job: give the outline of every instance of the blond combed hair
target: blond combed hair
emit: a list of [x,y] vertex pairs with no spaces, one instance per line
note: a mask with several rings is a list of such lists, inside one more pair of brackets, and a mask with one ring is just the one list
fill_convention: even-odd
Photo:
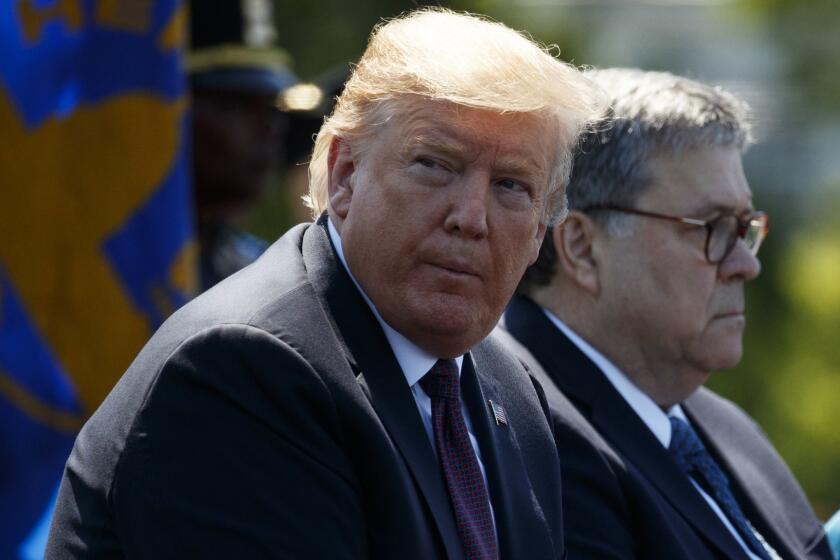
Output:
[[548,187],[545,222],[552,224],[562,221],[566,210],[565,187],[568,181],[573,149],[581,130],[601,116],[606,104],[600,91],[575,67],[556,58],[551,48],[540,46],[525,35],[481,16],[456,13],[442,8],[424,8],[379,24],[373,31],[367,48],[348,80],[331,116],[326,119],[317,136],[309,168],[310,194],[304,199],[316,217],[328,207],[328,156],[333,138],[358,139],[372,134],[399,111],[402,100],[419,97],[500,113],[538,113],[558,119],[560,134],[557,140],[557,156]]

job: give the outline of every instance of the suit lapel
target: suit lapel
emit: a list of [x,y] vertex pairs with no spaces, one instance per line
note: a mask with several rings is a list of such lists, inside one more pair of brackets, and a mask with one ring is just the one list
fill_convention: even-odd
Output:
[[690,525],[730,558],[745,558],[744,551],[688,479],[678,468],[666,450],[612,386],[608,387],[615,395],[606,394],[593,405],[592,423],[637,469],[643,473]]
[[725,423],[726,417],[722,418],[711,409],[707,393],[702,388],[681,405],[709,450],[729,478],[732,489],[749,520],[774,549],[784,558],[797,558],[801,553],[800,549],[792,545],[790,540],[786,538],[787,534],[771,516],[786,513],[785,504],[768,504],[766,497],[771,494],[766,487],[765,477],[759,472],[753,472],[753,462],[743,455],[743,447],[739,441],[726,437],[728,431]]
[[431,512],[441,536],[449,559],[462,558],[461,546],[448,495],[436,459],[409,388],[394,357],[390,355],[386,360],[380,360],[369,356],[363,357],[359,363],[363,369],[359,382],[366,386],[372,404],[410,470]]
[[501,558],[521,558],[524,551],[542,550],[553,550],[553,543],[545,542],[545,535],[550,533],[544,517],[534,497],[513,428],[515,418],[507,413],[505,400],[497,379],[505,375],[503,364],[479,347],[465,357],[461,375],[462,393],[475,431],[488,481],[490,498],[493,505]]
[[505,315],[506,328],[532,352],[554,382],[576,405],[593,426],[648,479],[682,516],[685,520],[729,558],[744,559],[746,554],[691,483],[681,472],[661,444],[599,369],[570,341],[550,321],[536,304],[525,298],[516,297]]
[[326,218],[324,214],[304,237],[304,255],[308,276],[320,299],[325,303],[339,339],[343,342],[348,359],[379,417],[407,465],[431,513],[449,559],[462,559],[463,555],[447,491],[413,396],[397,361],[378,322],[334,253],[327,231]]

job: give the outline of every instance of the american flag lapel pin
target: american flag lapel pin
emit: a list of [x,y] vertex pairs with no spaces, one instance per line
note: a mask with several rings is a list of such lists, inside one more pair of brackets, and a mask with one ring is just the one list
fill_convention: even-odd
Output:
[[504,425],[508,423],[506,414],[503,407],[498,403],[497,403],[492,400],[488,400],[488,403],[493,414],[494,419],[497,426]]

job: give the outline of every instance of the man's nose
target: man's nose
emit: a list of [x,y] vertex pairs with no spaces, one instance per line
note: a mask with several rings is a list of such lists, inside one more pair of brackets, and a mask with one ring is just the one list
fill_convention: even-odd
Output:
[[752,253],[746,246],[742,240],[738,239],[733,249],[730,253],[719,265],[719,275],[722,280],[726,281],[737,280],[748,281],[757,278],[761,271],[761,264],[757,256]]
[[460,184],[455,186],[450,195],[449,210],[444,223],[445,229],[450,232],[473,238],[486,236],[488,230],[487,225],[487,211],[488,197],[490,193],[489,178],[488,174],[475,172],[466,174]]

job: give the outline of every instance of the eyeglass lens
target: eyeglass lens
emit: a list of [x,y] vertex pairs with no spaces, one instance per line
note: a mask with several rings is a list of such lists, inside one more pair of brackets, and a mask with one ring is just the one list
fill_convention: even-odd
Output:
[[722,216],[716,220],[712,226],[709,236],[707,250],[707,257],[710,262],[715,263],[722,261],[732,249],[737,239],[738,227],[738,222],[737,217],[731,215],[729,216]]
[[707,249],[707,259],[714,264],[720,262],[727,257],[734,247],[738,238],[742,238],[747,249],[754,255],[758,252],[765,228],[765,220],[760,217],[751,217],[743,227],[736,216],[731,215],[718,218],[714,223],[709,234]]

